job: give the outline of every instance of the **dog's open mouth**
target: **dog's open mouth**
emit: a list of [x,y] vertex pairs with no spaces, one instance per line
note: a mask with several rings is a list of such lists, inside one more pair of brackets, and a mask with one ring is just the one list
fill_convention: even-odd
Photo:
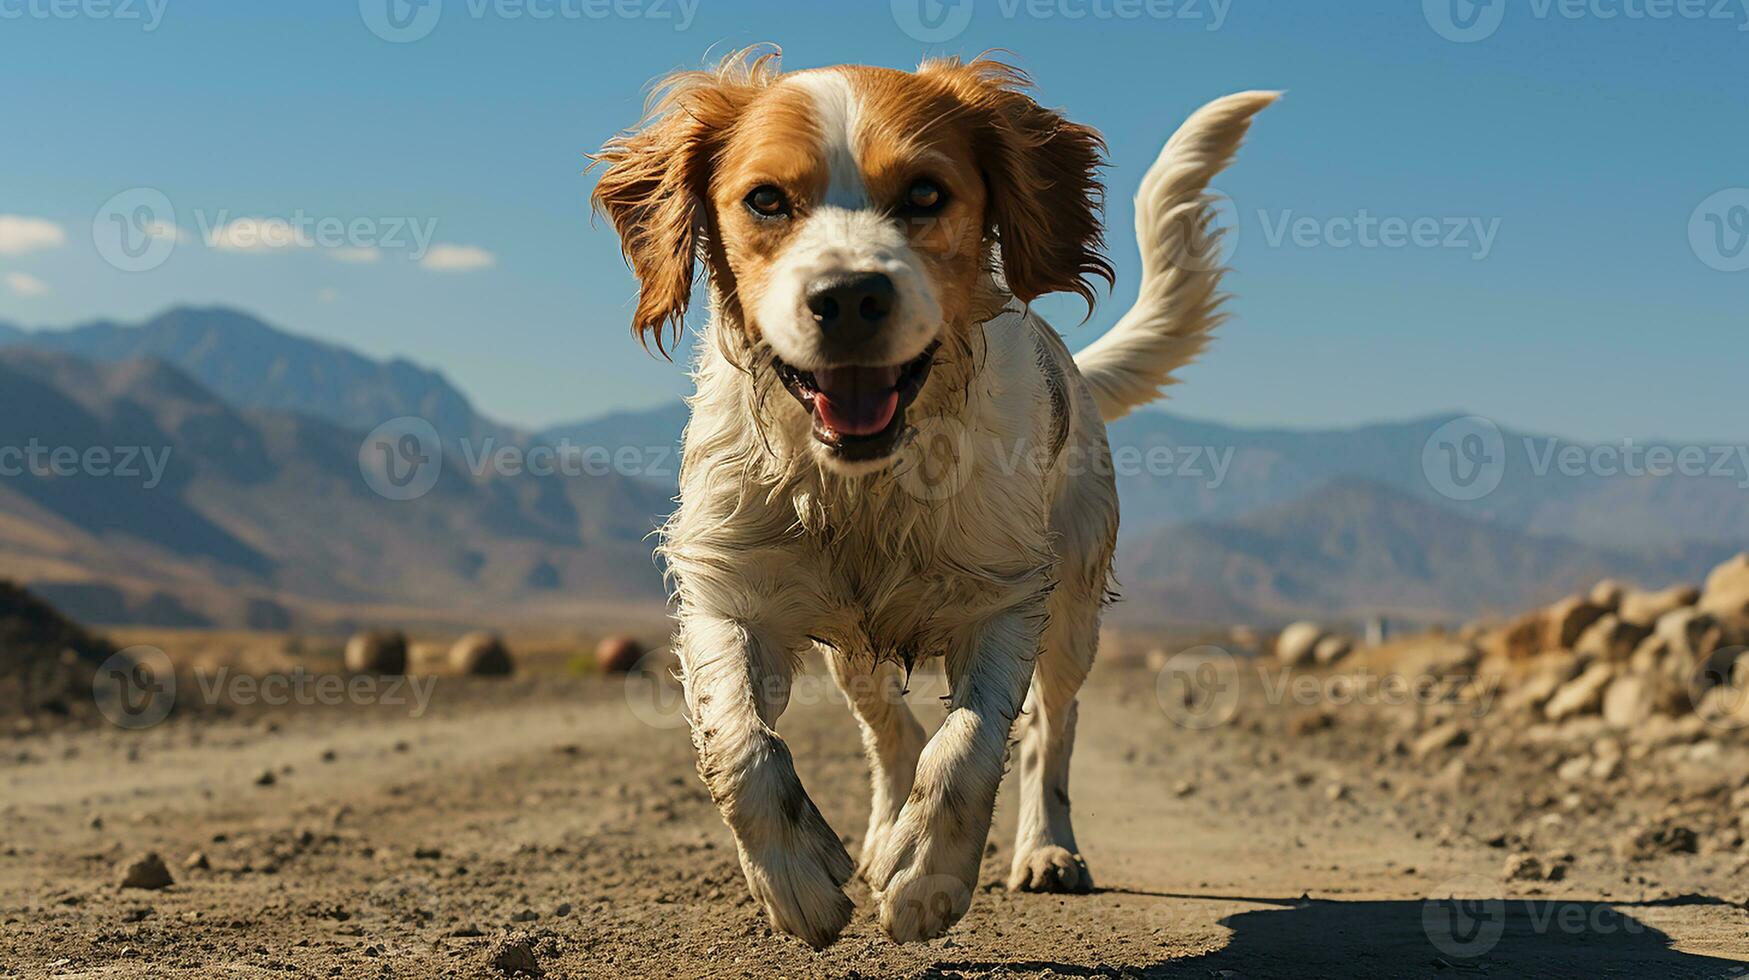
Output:
[[882,458],[894,452],[905,429],[905,414],[928,378],[939,343],[931,345],[921,356],[905,364],[879,367],[859,366],[830,367],[811,372],[800,371],[774,358],[775,368],[786,387],[813,416],[813,436],[837,456],[848,461],[868,461]]

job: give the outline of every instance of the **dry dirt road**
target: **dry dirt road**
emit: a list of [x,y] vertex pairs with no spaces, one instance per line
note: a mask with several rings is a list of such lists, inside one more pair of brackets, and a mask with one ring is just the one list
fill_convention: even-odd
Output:
[[[406,705],[258,709],[219,719],[178,717],[138,734],[101,726],[0,742],[0,975],[35,977],[487,977],[520,963],[551,977],[1521,977],[1732,977],[1749,975],[1749,924],[1740,865],[1727,857],[1683,855],[1627,872],[1584,850],[1561,882],[1501,884],[1503,852],[1486,839],[1520,816],[1514,794],[1484,785],[1468,798],[1411,769],[1381,769],[1378,732],[1364,719],[1292,734],[1273,718],[1192,731],[1162,712],[1148,671],[1101,666],[1084,700],[1073,776],[1077,829],[1100,890],[1086,896],[1010,895],[998,883],[1009,859],[1014,807],[1005,794],[973,909],[943,940],[897,947],[877,928],[865,886],[853,889],[859,915],[840,941],[822,954],[770,931],[746,895],[729,838],[691,768],[690,746],[669,705],[612,679],[442,680],[422,716]],[[817,685],[803,688],[781,727],[817,805],[856,849],[867,803],[863,761],[849,714]],[[146,850],[163,854],[176,883],[158,891],[118,888],[119,869]],[[926,682],[914,693],[926,725],[942,716]]]

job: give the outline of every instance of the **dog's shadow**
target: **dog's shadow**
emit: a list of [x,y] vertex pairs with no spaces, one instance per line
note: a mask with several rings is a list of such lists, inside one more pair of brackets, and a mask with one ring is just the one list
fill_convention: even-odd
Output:
[[[1646,902],[1609,903],[1547,900],[1397,901],[1318,901],[1219,897],[1271,906],[1239,913],[1219,921],[1233,932],[1227,946],[1205,954],[1126,965],[1083,966],[1051,962],[938,962],[923,977],[960,978],[1019,972],[1065,977],[1112,978],[1295,978],[1529,977],[1576,978],[1695,978],[1699,980],[1749,979],[1749,964],[1676,951],[1666,935],[1633,915],[1629,910],[1684,905],[1731,905],[1720,899],[1700,895]],[[1125,891],[1129,894],[1192,900],[1218,897]]]

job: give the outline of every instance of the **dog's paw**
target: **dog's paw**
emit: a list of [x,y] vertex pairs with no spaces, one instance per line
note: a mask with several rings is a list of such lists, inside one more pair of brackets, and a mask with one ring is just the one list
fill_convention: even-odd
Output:
[[853,907],[843,889],[854,869],[850,855],[814,804],[803,793],[799,804],[789,809],[791,820],[771,837],[773,846],[741,852],[741,869],[747,873],[747,886],[764,910],[772,928],[786,932],[818,950],[830,946],[849,923]]
[[761,904],[773,928],[796,936],[817,950],[833,944],[852,918],[853,906],[842,887],[852,875],[854,865],[839,839],[826,828],[823,835],[804,826],[795,827],[790,846],[758,855],[743,854],[743,866],[752,896]]
[[957,845],[953,842],[907,833],[901,821],[889,834],[883,848],[869,867],[868,880],[878,893],[879,913],[883,928],[896,943],[915,942],[937,938],[959,921],[970,907],[982,847]]
[[1082,856],[1060,846],[1046,845],[1016,856],[1006,885],[1010,891],[1066,893],[1085,893],[1091,891],[1094,883]]

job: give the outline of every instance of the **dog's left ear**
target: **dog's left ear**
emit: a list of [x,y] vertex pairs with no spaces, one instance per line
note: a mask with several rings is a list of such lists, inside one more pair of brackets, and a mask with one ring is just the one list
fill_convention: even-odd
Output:
[[1106,146],[1095,129],[1068,121],[1061,113],[1042,107],[1024,91],[1031,83],[1022,70],[981,57],[965,65],[952,60],[926,63],[920,73],[940,77],[951,86],[971,112],[975,128],[975,151],[988,188],[987,231],[997,242],[1005,280],[1013,295],[1025,302],[1052,292],[1072,292],[1082,297],[1091,309],[1097,297],[1092,279],[1114,280],[1114,270],[1105,255],[1102,219],[1103,188],[1098,175]]

